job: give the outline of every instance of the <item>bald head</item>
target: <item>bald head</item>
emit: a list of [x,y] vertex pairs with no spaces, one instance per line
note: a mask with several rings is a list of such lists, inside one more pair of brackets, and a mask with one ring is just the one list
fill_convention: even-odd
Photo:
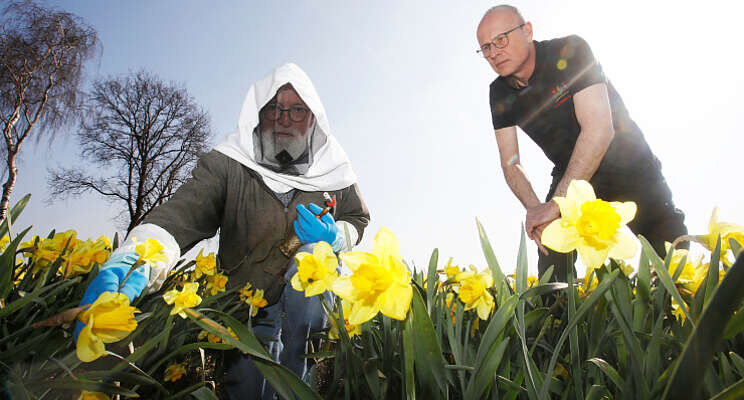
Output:
[[515,25],[519,25],[525,23],[525,21],[519,10],[515,7],[510,5],[502,4],[504,5],[499,5],[489,8],[484,14],[479,25],[479,26],[483,24],[485,20],[490,19],[490,17],[493,17],[501,19],[508,19]]

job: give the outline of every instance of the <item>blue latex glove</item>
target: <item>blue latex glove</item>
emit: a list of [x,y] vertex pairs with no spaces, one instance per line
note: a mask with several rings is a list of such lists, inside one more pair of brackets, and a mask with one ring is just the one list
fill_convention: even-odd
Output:
[[307,209],[303,204],[298,204],[296,208],[298,212],[297,218],[294,222],[294,228],[298,237],[303,244],[312,243],[320,241],[324,241],[330,244],[334,242],[338,233],[338,229],[333,218],[328,212],[319,219],[315,216],[322,212],[322,208],[313,203],[308,203]]
[[[132,265],[140,258],[136,251],[114,255],[102,265],[98,274],[87,288],[81,301],[79,306],[93,304],[103,292],[119,292],[124,294],[129,298],[130,302],[140,295],[147,284],[149,280],[145,275],[145,267],[142,266],[132,272],[127,279],[123,287],[119,290],[120,283],[129,271]],[[81,322],[77,321],[73,335],[76,342],[79,334],[85,325]]]

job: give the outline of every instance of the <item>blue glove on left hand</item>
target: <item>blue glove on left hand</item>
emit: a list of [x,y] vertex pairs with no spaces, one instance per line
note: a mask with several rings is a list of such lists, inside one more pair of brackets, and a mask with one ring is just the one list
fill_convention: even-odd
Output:
[[[143,290],[148,283],[148,279],[145,275],[144,266],[139,267],[130,274],[120,291],[119,286],[121,282],[135,263],[140,258],[136,251],[114,255],[102,265],[99,273],[87,288],[80,302],[80,306],[93,304],[103,292],[120,292],[124,294],[129,298],[130,302],[140,295]],[[77,321],[73,335],[76,342],[80,332],[85,325],[81,322]]]
[[308,203],[308,208],[299,203],[296,207],[298,214],[297,219],[294,223],[294,228],[298,237],[303,244],[312,243],[320,241],[324,241],[330,244],[334,243],[338,232],[338,228],[335,224],[334,218],[328,212],[319,219],[315,216],[322,212],[322,208],[313,203]]

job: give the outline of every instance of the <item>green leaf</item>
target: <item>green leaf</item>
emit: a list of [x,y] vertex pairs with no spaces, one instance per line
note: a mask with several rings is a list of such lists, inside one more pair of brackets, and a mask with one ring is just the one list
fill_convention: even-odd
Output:
[[710,400],[735,400],[744,398],[744,379],[739,380],[739,381],[720,392],[713,397],[710,398]]
[[646,253],[646,256],[652,263],[657,276],[665,289],[679,305],[688,320],[694,327],[695,323],[692,318],[686,304],[677,290],[672,279],[668,271],[671,261],[673,250],[671,250],[667,255],[665,263],[663,264],[651,245],[642,235],[637,235],[642,245],[642,251]]
[[206,387],[203,386],[189,393],[191,396],[198,400],[219,400],[219,398],[215,395],[213,391]]
[[516,293],[521,294],[526,290],[528,270],[528,266],[526,250],[526,242],[524,226],[522,224],[520,231],[520,244],[517,259],[516,274],[515,281],[515,285]]
[[525,291],[520,295],[519,300],[523,301],[527,299],[553,292],[566,289],[569,285],[565,282],[552,282],[550,283],[542,284],[533,287]]
[[615,385],[621,393],[624,390],[625,384],[624,380],[621,377],[617,370],[604,360],[600,358],[592,358],[587,361],[598,367]]
[[736,353],[730,350],[729,355],[733,364],[740,376],[744,376],[744,358],[743,358]]
[[413,313],[409,312],[403,324],[402,337],[402,343],[403,351],[401,359],[402,359],[403,377],[406,399],[415,400],[416,396],[415,387],[414,361],[413,336],[414,327],[413,326]]
[[735,315],[733,315],[731,319],[727,324],[724,330],[724,339],[728,340],[733,338],[744,330],[744,307],[740,307],[737,311]]
[[474,365],[477,370],[483,365],[488,353],[491,351],[493,343],[495,343],[508,322],[512,318],[518,299],[517,295],[512,295],[503,303],[499,307],[493,315],[482,338],[476,353],[476,357]]
[[711,363],[714,352],[722,339],[726,324],[730,319],[734,311],[744,297],[744,291],[740,290],[744,282],[744,255],[741,255],[730,269],[708,303],[704,308],[697,325],[690,336],[666,386],[663,398],[694,398],[700,393],[703,376],[700,372],[705,370]]
[[18,245],[26,234],[32,227],[29,227],[14,238],[8,245],[2,255],[0,255],[0,299],[5,299],[12,290],[13,280],[13,272],[15,268],[16,253]]
[[480,241],[485,257],[493,276],[494,282],[494,286],[499,293],[499,297],[501,297],[502,283],[505,282],[505,277],[496,258],[486,233],[480,221],[476,218]]
[[491,383],[492,379],[498,368],[509,342],[509,338],[506,338],[502,341],[493,343],[488,353],[485,364],[476,369],[476,372],[470,381],[464,396],[465,399],[471,399],[482,398],[482,395],[488,385]]
[[434,249],[431,255],[429,265],[427,280],[427,304],[430,315],[434,307],[434,299],[436,295],[437,291],[437,286],[440,284],[437,273],[438,255],[438,249]]
[[15,221],[28,203],[31,196],[31,192],[22,198],[13,206],[8,215],[11,219],[10,224],[7,217],[0,223],[0,238],[7,234]]
[[434,396],[441,398],[443,393],[447,393],[447,385],[450,380],[450,376],[445,367],[447,363],[443,357],[439,339],[436,335],[433,324],[430,318],[420,293],[417,289],[414,289],[411,307],[411,311],[413,314],[413,334],[416,372],[418,377],[422,378],[420,383],[421,387],[426,388],[431,391]]
[[238,336],[240,340],[235,340],[225,328],[196,310],[190,309],[185,309],[187,316],[203,329],[218,336],[224,341],[230,343],[244,353],[252,356],[255,365],[279,395],[291,399],[294,393],[301,399],[320,399],[322,398],[297,376],[287,368],[275,362],[263,347],[250,329],[228,314],[218,310],[208,309],[203,310],[219,314],[221,318]]
[[600,385],[592,385],[588,393],[587,392],[586,400],[601,400],[605,395],[607,391],[605,387]]
[[[548,376],[551,376],[552,372],[555,368],[556,363],[559,356],[561,347],[567,338],[571,328],[573,328],[594,305],[604,294],[611,286],[621,271],[617,269],[609,273],[605,278],[581,305],[574,316],[570,319],[565,329],[562,333],[553,351],[547,371]],[[542,386],[538,397],[541,399],[547,398],[547,393],[550,382],[548,379]]]

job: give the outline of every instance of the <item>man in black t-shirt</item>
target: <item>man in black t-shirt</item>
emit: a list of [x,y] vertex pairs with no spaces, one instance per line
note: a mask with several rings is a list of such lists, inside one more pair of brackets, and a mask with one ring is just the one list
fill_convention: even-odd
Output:
[[[532,41],[532,23],[525,22],[518,10],[512,6],[500,5],[488,10],[478,26],[477,35],[481,53],[499,76],[490,84],[490,101],[492,120],[499,149],[502,168],[507,184],[526,209],[525,228],[529,237],[537,243],[539,250],[538,270],[541,276],[550,265],[555,265],[554,279],[565,281],[567,275],[566,256],[545,248],[540,240],[544,228],[552,221],[560,217],[559,205],[551,200],[554,196],[564,196],[571,180],[578,179],[590,181],[598,197],[607,201],[635,201],[638,207],[637,217],[627,225],[634,232],[647,238],[661,256],[665,254],[664,243],[687,233],[682,212],[675,208],[670,191],[661,173],[661,165],[650,149],[638,127],[630,117],[618,93],[606,78],[586,42],[577,35],[545,41]],[[517,125],[542,149],[554,166],[552,183],[545,201],[540,201],[521,166],[517,138]]]

